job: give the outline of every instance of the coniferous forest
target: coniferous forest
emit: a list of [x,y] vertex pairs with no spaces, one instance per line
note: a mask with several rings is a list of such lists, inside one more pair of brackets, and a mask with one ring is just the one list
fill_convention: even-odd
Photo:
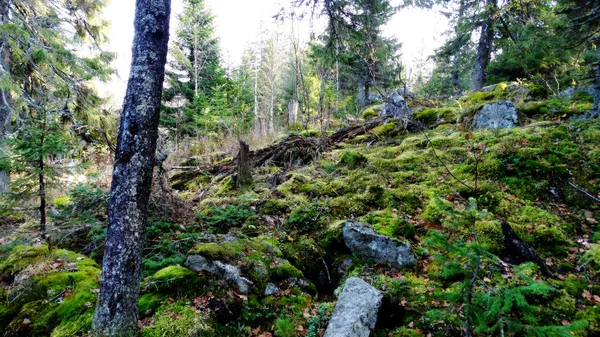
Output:
[[[135,29],[128,50],[113,50],[111,25],[118,21],[106,0],[0,0],[0,336],[105,337],[139,336],[358,337],[477,336],[600,337],[600,0],[289,0],[278,3],[237,58],[229,53],[231,42],[219,35],[223,26],[238,32],[251,29],[231,18],[215,15],[208,0],[136,0],[129,25]],[[414,31],[390,31],[395,17],[423,13],[446,20],[445,31],[425,42],[417,55],[403,47]],[[131,50],[127,73],[117,67],[117,59]],[[127,81],[122,93],[114,92],[116,77]],[[251,1],[257,10],[275,1]],[[435,22],[420,22],[415,32]]]

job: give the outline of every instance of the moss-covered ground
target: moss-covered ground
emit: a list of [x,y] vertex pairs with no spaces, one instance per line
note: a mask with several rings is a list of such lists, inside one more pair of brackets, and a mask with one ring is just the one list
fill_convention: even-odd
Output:
[[[254,185],[239,192],[229,178],[210,186],[196,207],[197,217],[194,223],[149,222],[139,305],[142,336],[320,336],[331,314],[339,288],[348,276],[360,276],[385,293],[386,308],[381,310],[374,336],[454,336],[464,334],[467,317],[476,336],[596,336],[600,334],[600,205],[592,199],[600,194],[600,120],[571,120],[567,119],[588,109],[589,97],[575,95],[572,99],[546,98],[543,89],[532,87],[526,95],[504,84],[454,101],[416,108],[414,117],[432,128],[420,133],[408,133],[394,120],[322,154],[313,164],[288,170],[267,166],[254,170]],[[98,289],[99,264],[91,258],[73,252],[36,245],[0,250],[0,329],[8,336],[83,336],[89,331]],[[409,269],[395,270],[353,257],[342,240],[342,226],[347,220],[367,222],[377,233],[409,242],[419,263]],[[460,123],[487,102],[512,99],[520,112],[522,125],[512,129],[471,132]],[[193,271],[183,266],[188,255],[197,255],[236,266],[256,287],[247,295],[209,273]],[[504,261],[506,244],[501,224],[505,219],[523,241],[535,248],[551,275],[545,275],[536,263]],[[191,194],[212,179],[203,175],[200,180],[187,184],[181,195]],[[279,287],[276,293],[267,295],[263,292],[269,281]],[[293,284],[297,279],[308,279],[308,286]],[[368,110],[365,119],[376,115]]]

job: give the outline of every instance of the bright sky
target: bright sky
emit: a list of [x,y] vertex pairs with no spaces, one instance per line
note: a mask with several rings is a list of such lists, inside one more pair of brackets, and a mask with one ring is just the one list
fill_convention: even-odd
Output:
[[[215,14],[216,34],[219,38],[224,62],[234,65],[239,64],[244,48],[251,43],[256,42],[260,25],[269,26],[273,21],[272,16],[288,4],[290,0],[205,0],[206,6]],[[413,60],[422,54],[426,57],[432,54],[434,49],[440,46],[444,41],[442,34],[446,29],[447,21],[443,16],[432,11],[416,9],[406,9],[394,15],[385,29],[385,35],[394,36],[403,43],[402,54],[402,61],[405,66],[410,67]],[[113,96],[114,106],[119,106],[124,95],[128,76],[131,56],[131,45],[133,38],[133,24],[135,0],[112,0],[105,12],[105,17],[111,24],[109,50],[118,54],[114,65],[119,74],[111,83],[101,90]],[[171,21],[172,37],[177,23],[177,15],[183,10],[182,0],[172,0],[172,16]],[[311,29],[309,24],[305,23],[301,28],[305,31]],[[314,29],[318,29],[318,24],[314,24]]]

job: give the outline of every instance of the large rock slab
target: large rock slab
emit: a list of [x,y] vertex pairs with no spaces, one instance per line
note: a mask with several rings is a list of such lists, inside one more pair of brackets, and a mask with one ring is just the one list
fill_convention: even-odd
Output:
[[369,259],[376,263],[385,263],[392,267],[399,268],[405,266],[414,264],[416,261],[409,245],[395,240],[389,237],[382,235],[376,233],[373,229],[362,223],[347,222],[343,229],[343,237],[346,244],[351,251],[362,258]]
[[509,101],[501,101],[484,105],[483,108],[474,115],[472,125],[474,130],[483,129],[499,129],[515,127],[518,123],[518,112],[513,103]]
[[356,277],[351,277],[346,282],[343,290],[337,302],[332,316],[330,320],[326,331],[324,337],[368,337],[371,330],[375,327],[377,320],[377,315],[382,303],[382,299],[383,295],[375,288],[361,279]]
[[238,287],[240,293],[247,294],[251,292],[253,286],[253,282],[241,276],[240,271],[237,267],[217,261],[212,261],[200,255],[189,255],[184,265],[188,268],[197,272],[203,271],[214,275],[230,284]]
[[398,89],[393,92],[387,100],[381,113],[382,117],[407,118],[411,117],[413,113],[412,109],[409,107],[403,95],[404,92],[403,89]]

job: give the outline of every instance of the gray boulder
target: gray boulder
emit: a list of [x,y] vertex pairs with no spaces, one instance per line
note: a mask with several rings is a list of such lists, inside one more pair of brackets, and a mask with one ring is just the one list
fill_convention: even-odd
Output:
[[361,279],[356,277],[351,277],[346,282],[343,290],[337,301],[333,314],[330,320],[326,331],[324,337],[369,337],[371,329],[375,327],[377,320],[377,315],[382,303],[382,299],[383,295],[375,288]]
[[476,113],[473,117],[472,125],[474,130],[483,129],[499,129],[515,127],[518,123],[518,112],[513,103],[509,101],[501,101],[484,105],[482,109]]
[[376,263],[385,263],[390,266],[396,268],[414,264],[416,261],[409,245],[395,240],[386,236],[377,234],[373,229],[362,223],[347,222],[343,229],[343,236],[345,243],[352,252],[360,257],[374,261]]
[[403,95],[404,91],[403,89],[398,89],[393,92],[387,100],[382,110],[381,115],[383,117],[406,118],[410,118],[413,113],[412,109],[409,107]]
[[189,255],[184,265],[188,268],[199,273],[199,271],[207,272],[214,275],[220,279],[225,281],[229,284],[239,287],[239,292],[243,294],[247,294],[251,292],[253,285],[251,281],[241,276],[240,275],[240,271],[237,267],[217,261],[212,261],[200,255]]

